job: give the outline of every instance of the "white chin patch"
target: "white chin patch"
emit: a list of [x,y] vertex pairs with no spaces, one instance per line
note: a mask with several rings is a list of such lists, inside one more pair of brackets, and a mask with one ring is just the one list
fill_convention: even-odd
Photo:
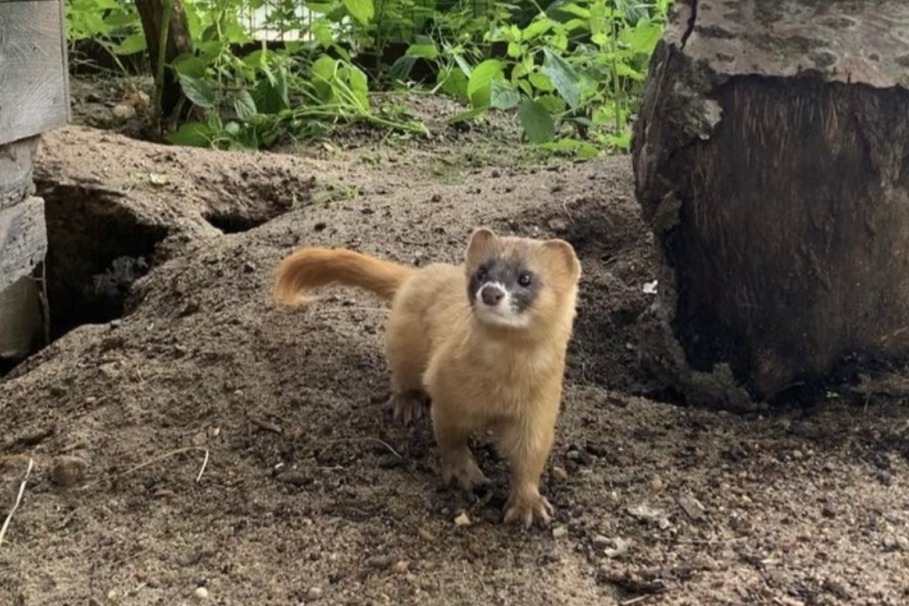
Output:
[[[500,327],[523,328],[528,327],[529,319],[526,315],[518,314],[513,307],[511,295],[500,283],[490,282],[481,286],[476,293],[474,309],[477,316],[481,321],[487,324]],[[495,305],[489,305],[484,302],[482,296],[482,289],[487,286],[500,288],[504,295]]]

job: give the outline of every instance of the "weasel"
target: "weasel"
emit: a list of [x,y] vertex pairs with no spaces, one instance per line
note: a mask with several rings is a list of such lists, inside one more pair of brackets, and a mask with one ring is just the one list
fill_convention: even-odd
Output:
[[418,269],[349,250],[309,247],[296,250],[279,262],[272,293],[278,305],[298,306],[305,291],[330,284],[356,286],[375,293],[390,303],[391,311],[385,333],[385,351],[389,367],[394,417],[407,423],[429,410],[445,484],[456,482],[466,491],[488,482],[468,446],[470,434],[491,429],[499,452],[509,461],[511,473],[510,492],[504,511],[504,520],[529,526],[535,521],[548,523],[555,510],[538,488],[552,445],[561,399],[567,347],[572,335],[581,265],[573,248],[567,241],[500,236],[484,227],[471,234],[463,264],[432,263]]

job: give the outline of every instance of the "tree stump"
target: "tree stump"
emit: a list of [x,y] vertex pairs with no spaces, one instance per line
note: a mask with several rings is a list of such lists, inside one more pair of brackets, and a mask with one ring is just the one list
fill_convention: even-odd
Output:
[[903,364],[909,356],[909,44],[909,3],[883,0],[676,0],[671,21],[653,57],[632,147],[637,196],[645,219],[654,233],[659,259],[656,319],[642,344],[643,361],[691,400],[729,407],[771,402],[799,386],[828,386],[876,363]]

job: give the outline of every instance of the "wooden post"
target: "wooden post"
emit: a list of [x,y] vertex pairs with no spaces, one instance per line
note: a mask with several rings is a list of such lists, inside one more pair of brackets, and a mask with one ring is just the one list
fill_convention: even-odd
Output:
[[876,363],[900,362],[909,358],[909,35],[909,3],[883,0],[850,3],[809,0],[725,0],[676,0],[672,21],[654,55],[633,145],[636,192],[646,221],[654,232],[660,259],[657,323],[644,348],[646,362],[692,399],[728,406],[747,406],[758,400],[770,401],[798,387],[824,389]]
[[19,359],[26,356],[48,333],[48,312],[44,295],[43,263],[48,247],[43,200],[33,196],[35,190],[32,178],[33,156],[41,133],[66,123],[69,116],[69,94],[62,0],[36,2],[0,1],[0,359]]

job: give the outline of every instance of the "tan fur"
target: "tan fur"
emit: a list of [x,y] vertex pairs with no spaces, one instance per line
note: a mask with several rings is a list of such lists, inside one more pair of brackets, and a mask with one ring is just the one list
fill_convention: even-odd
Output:
[[[428,400],[445,482],[455,481],[466,489],[487,481],[467,446],[470,434],[492,429],[500,452],[510,463],[512,478],[504,520],[529,524],[550,519],[552,507],[539,491],[539,483],[551,449],[561,398],[566,351],[572,331],[581,266],[571,245],[564,241],[501,237],[481,228],[472,235],[463,266],[436,263],[414,270],[345,250],[303,249],[290,255],[280,267],[276,289],[279,302],[291,301],[300,290],[334,282],[360,286],[391,298],[391,313],[386,332],[386,354],[390,368],[395,416],[406,421],[420,416]],[[519,257],[544,283],[528,313],[529,323],[522,328],[492,326],[479,320],[470,308],[467,291],[469,276],[492,255]]]
[[337,250],[313,247],[298,250],[285,257],[277,268],[273,292],[273,297],[277,303],[287,306],[293,306],[299,303],[305,290],[336,283],[364,288],[390,301],[405,279],[414,273],[414,269],[349,250]]

